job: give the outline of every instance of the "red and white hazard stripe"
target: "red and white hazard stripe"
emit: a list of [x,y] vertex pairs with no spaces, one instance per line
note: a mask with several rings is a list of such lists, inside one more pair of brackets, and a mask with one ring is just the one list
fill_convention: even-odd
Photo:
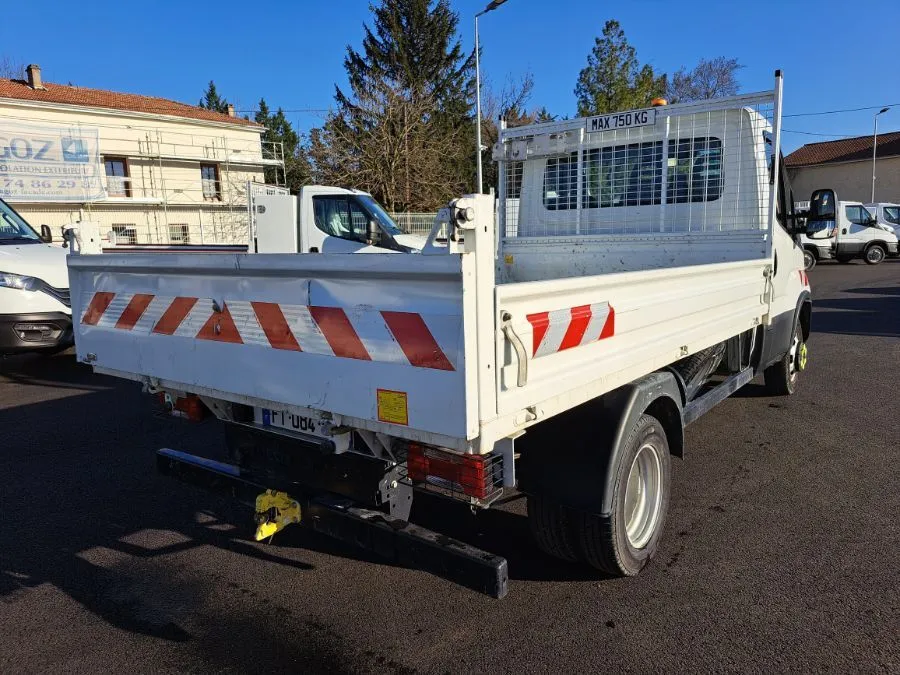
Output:
[[84,297],[85,310],[81,318],[81,325],[120,330],[147,335],[172,336],[263,347],[345,358],[392,363],[449,371],[456,371],[461,317],[392,311],[380,311],[367,307],[344,308],[233,300],[222,301],[219,305],[209,298],[173,297],[144,294],[93,292]]
[[580,306],[526,315],[533,328],[533,357],[543,356],[611,337],[614,333],[614,324],[615,312],[607,301]]

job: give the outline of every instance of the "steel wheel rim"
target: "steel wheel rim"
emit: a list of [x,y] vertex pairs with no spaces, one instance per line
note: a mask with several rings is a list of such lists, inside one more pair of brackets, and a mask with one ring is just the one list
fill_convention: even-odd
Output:
[[867,259],[871,262],[880,262],[883,258],[883,252],[881,248],[877,246],[874,246],[868,250],[867,255]]
[[633,461],[627,478],[624,501],[626,537],[633,548],[640,549],[647,545],[656,530],[660,515],[662,496],[662,470],[657,448],[646,442],[638,451]]
[[804,254],[804,266],[806,270],[810,269],[812,266],[814,258],[811,252],[805,251]]
[[792,382],[796,380],[801,369],[799,361],[800,361],[801,343],[798,335],[796,331],[790,349],[789,375]]

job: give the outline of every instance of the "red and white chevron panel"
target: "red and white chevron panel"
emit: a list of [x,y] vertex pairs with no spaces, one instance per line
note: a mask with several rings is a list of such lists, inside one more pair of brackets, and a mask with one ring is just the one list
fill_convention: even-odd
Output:
[[587,344],[613,336],[615,331],[614,323],[615,315],[613,308],[607,301],[580,306],[526,315],[533,328],[533,357],[538,357]]
[[211,298],[169,297],[147,294],[95,292],[84,296],[85,311],[81,318],[81,325],[159,336],[173,336],[294,351],[345,358],[401,364],[417,367],[451,371],[456,370],[460,330],[460,316],[426,315],[417,313],[375,310],[369,307],[344,308],[235,300],[222,301],[218,309]]

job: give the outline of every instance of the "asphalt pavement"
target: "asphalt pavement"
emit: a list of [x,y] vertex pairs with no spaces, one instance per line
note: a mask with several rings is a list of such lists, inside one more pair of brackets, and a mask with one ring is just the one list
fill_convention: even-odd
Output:
[[687,457],[676,462],[668,523],[657,559],[635,579],[607,579],[588,569],[555,561],[539,552],[530,539],[522,498],[476,516],[463,507],[417,499],[412,519],[507,557],[511,578],[509,595],[499,602],[418,570],[397,567],[296,526],[278,535],[272,545],[254,543],[248,511],[227,501],[156,475],[153,451],[162,446],[207,452],[222,442],[218,422],[195,425],[160,418],[137,385],[94,375],[70,355],[0,359],[0,671],[5,672],[286,672],[486,672],[799,670],[900,672],[900,468],[896,441],[900,424],[900,259],[877,266],[821,264],[810,273],[815,303],[809,365],[793,398],[768,398],[755,381],[687,429]]

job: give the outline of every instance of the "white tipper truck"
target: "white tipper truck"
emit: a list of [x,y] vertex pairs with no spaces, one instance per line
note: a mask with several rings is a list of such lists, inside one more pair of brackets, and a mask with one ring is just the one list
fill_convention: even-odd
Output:
[[[500,598],[507,592],[507,560],[410,522],[413,494],[427,490],[484,510],[513,488],[527,495],[528,518],[538,547],[554,557],[580,561],[613,575],[635,575],[652,559],[663,533],[674,459],[686,453],[684,427],[759,374],[772,395],[791,395],[806,364],[811,305],[790,190],[780,157],[781,75],[777,72],[773,91],[501,130],[493,155],[499,164],[499,213],[491,195],[467,195],[443,208],[420,254],[347,256],[330,254],[69,256],[78,358],[99,373],[135,380],[177,414],[195,419],[208,410],[225,424],[227,443],[220,457],[164,448],[156,454],[160,472],[237,497],[254,507],[259,540],[296,521],[404,564],[419,566]],[[435,238],[442,226],[449,234],[442,245]]]
[[385,210],[370,194],[363,191],[330,186],[312,185],[301,188],[297,195],[278,194],[254,196],[251,202],[253,231],[249,251],[259,253],[334,253],[417,252],[425,242],[425,236],[404,233]]
[[173,253],[177,252],[208,253],[324,253],[419,252],[426,237],[403,232],[379,203],[367,192],[333,186],[312,185],[302,187],[296,196],[284,192],[255,194],[248,185],[249,244],[183,244],[133,243],[117,236],[97,222],[82,222],[72,227],[67,239],[72,239],[73,249],[81,253]]

